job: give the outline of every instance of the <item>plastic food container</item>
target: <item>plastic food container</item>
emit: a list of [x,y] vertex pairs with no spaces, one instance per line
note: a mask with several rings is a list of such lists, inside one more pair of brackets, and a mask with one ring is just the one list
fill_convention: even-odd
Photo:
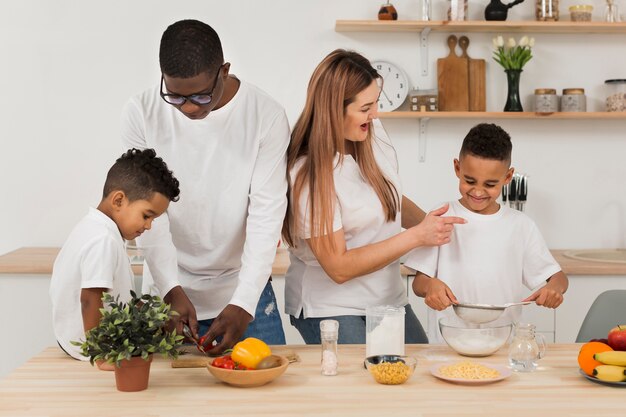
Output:
[[366,357],[377,355],[404,355],[405,351],[405,310],[403,306],[392,306],[384,305],[382,306],[372,306],[366,308]]
[[592,17],[593,5],[574,5],[569,7],[571,21],[591,21]]
[[605,81],[607,91],[606,106],[606,112],[622,112],[626,111],[626,79],[611,79]]

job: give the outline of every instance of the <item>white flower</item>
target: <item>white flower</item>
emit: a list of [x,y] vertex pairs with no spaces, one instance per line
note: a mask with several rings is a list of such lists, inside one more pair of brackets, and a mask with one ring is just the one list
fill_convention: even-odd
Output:
[[492,42],[494,49],[497,49],[498,47],[497,38],[492,38]]
[[534,38],[530,38],[529,43],[529,45],[531,48],[534,47],[535,43],[535,39]]
[[523,47],[527,47],[525,46],[529,45],[529,38],[527,36],[523,36],[520,40],[519,42],[519,46]]
[[498,36],[497,39],[497,46],[499,47],[503,47],[504,45],[504,41],[502,36]]
[[514,48],[516,45],[515,39],[513,38],[509,38],[507,44],[508,47],[510,48]]

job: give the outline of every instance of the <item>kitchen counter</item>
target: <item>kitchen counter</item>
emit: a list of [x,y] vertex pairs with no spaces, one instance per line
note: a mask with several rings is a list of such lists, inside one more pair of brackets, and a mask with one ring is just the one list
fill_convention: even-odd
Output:
[[[0,256],[0,274],[34,274],[51,275],[54,261],[61,248],[49,247],[24,247]],[[272,275],[285,275],[290,264],[288,251],[284,248],[278,248],[272,270]],[[136,275],[141,275],[143,269],[142,265],[132,265],[133,270]],[[401,269],[401,274],[405,276],[413,274],[411,270],[402,266]]]
[[[153,361],[148,390],[135,393],[124,393],[116,391],[113,373],[98,370],[87,363],[70,359],[56,347],[49,347],[0,381],[0,416],[88,416],[92,417],[135,416],[250,416],[450,416],[455,415],[484,417],[489,416],[525,417],[546,415],[551,416],[623,416],[625,391],[591,382],[578,373],[577,356],[580,344],[551,344],[537,371],[530,373],[515,373],[503,381],[481,385],[458,385],[436,379],[428,371],[433,363],[468,359],[457,355],[445,345],[407,345],[406,352],[419,360],[412,378],[401,386],[378,385],[363,367],[365,345],[339,345],[339,375],[330,377],[320,375],[320,345],[275,347],[275,353],[296,352],[301,362],[292,363],[281,377],[265,386],[253,388],[237,388],[226,385],[213,378],[205,368],[171,368],[169,362],[159,357]],[[506,364],[506,348],[494,355],[480,360],[485,363]]]
[[[24,247],[0,256],[0,274],[51,274],[54,261],[60,249],[51,247]],[[584,261],[568,258],[563,254],[568,250],[551,250],[553,255],[567,275],[626,275],[626,264]],[[289,258],[288,251],[284,248],[278,248],[271,275],[285,275],[289,264]],[[414,275],[411,269],[401,266],[401,272],[402,276]],[[136,275],[142,275],[142,265],[133,265],[133,269]]]

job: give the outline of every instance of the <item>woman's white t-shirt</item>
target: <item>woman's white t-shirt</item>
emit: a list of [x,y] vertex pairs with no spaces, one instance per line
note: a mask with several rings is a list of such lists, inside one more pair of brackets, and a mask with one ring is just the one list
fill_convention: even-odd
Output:
[[[408,303],[405,285],[400,276],[400,264],[398,260],[377,271],[351,280],[339,285],[325,273],[305,240],[310,237],[308,217],[308,188],[304,187],[298,207],[300,221],[297,229],[296,248],[290,248],[290,257],[291,263],[286,275],[286,313],[298,317],[302,311],[304,318],[344,315],[365,315],[366,307],[376,305],[404,305]],[[386,221],[381,203],[373,188],[365,181],[355,160],[349,155],[344,156],[342,161],[338,154],[335,158],[334,180],[336,197],[333,224],[333,232],[343,229],[347,250],[375,243],[389,238],[401,232],[401,212],[397,213],[396,220],[392,222]],[[375,137],[372,142],[373,151],[378,165],[386,178],[392,182],[400,197],[402,193],[395,151],[380,122],[375,121]],[[289,174],[293,182],[304,161],[298,160]]]

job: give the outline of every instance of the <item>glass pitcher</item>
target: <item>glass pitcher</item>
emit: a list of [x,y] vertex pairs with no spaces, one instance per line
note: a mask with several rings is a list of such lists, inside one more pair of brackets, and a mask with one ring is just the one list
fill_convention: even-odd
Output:
[[513,339],[509,347],[509,364],[514,371],[523,372],[531,372],[535,370],[537,366],[537,361],[545,356],[546,345],[544,336],[540,334],[535,334],[535,325],[526,323],[517,323],[514,328],[514,334]]

